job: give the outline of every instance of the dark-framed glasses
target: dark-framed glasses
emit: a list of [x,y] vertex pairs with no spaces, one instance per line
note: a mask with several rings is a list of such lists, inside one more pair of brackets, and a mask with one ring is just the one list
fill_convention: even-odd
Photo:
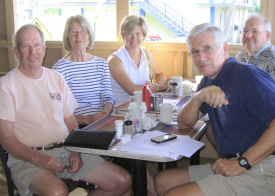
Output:
[[216,44],[212,45],[206,45],[201,48],[203,49],[197,50],[192,50],[187,54],[189,55],[193,58],[197,58],[199,54],[200,50],[202,53],[211,53],[213,50],[218,44],[218,41]]
[[89,30],[83,29],[79,31],[75,29],[71,29],[73,30],[69,30],[69,35],[76,35],[78,33],[82,35],[86,35],[90,32],[88,31]]

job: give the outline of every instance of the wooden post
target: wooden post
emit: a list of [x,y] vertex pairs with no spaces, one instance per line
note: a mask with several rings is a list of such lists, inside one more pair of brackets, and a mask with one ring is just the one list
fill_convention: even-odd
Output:
[[122,39],[119,34],[120,27],[120,23],[125,16],[129,15],[130,4],[130,0],[116,0],[116,19],[117,19],[116,23],[117,31],[116,29],[117,35],[117,41],[122,41]]

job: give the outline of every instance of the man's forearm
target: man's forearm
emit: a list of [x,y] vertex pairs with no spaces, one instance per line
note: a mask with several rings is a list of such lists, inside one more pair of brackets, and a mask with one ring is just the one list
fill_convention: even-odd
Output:
[[199,109],[201,105],[193,96],[185,105],[181,107],[180,111],[177,118],[179,128],[186,128],[194,126],[195,124],[202,115],[200,114]]
[[14,131],[14,122],[0,119],[0,142],[3,148],[16,158],[27,162],[31,162],[35,161],[35,156],[39,155],[38,154],[38,152],[32,149],[24,144],[20,141],[18,139],[15,135],[13,129]]
[[23,161],[28,162],[34,163],[36,158],[35,158],[38,154],[39,152],[35,150],[34,150],[29,147],[25,145],[21,142],[15,137],[10,136],[2,139],[1,140],[1,144],[3,148],[7,151],[14,157],[18,159]]
[[275,118],[271,123],[267,130],[264,133],[257,142],[242,155],[243,156],[248,159],[250,165],[252,165],[252,166],[258,163],[274,152],[275,152]]

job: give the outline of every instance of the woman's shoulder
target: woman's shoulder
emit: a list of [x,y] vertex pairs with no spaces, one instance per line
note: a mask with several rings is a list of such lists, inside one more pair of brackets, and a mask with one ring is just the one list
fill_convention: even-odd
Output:
[[61,68],[61,67],[67,63],[69,62],[67,61],[64,57],[60,59],[54,64],[53,69]]
[[108,58],[111,56],[115,56],[119,58],[121,56],[127,51],[124,45],[122,46],[117,50],[111,54],[110,54]]
[[95,57],[91,60],[97,62],[102,62],[106,63],[108,62],[104,59],[100,57],[96,56],[93,56]]

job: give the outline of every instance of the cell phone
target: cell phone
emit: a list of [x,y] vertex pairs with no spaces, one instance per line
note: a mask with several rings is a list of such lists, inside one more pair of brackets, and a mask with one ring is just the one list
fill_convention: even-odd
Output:
[[160,144],[158,143],[162,143],[176,139],[178,137],[175,135],[169,134],[165,134],[163,135],[151,138],[151,141]]

